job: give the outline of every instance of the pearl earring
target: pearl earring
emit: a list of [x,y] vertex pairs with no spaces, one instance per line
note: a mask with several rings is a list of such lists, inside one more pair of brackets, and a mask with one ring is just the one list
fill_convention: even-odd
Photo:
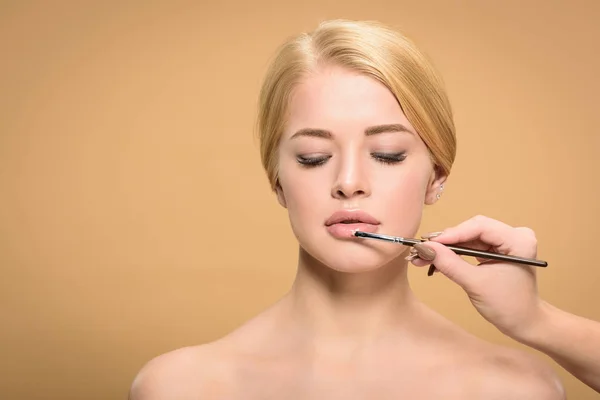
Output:
[[438,199],[438,201],[441,197],[441,193],[443,190],[444,189],[444,185],[442,183],[439,188],[439,192],[440,193],[436,194],[436,199]]

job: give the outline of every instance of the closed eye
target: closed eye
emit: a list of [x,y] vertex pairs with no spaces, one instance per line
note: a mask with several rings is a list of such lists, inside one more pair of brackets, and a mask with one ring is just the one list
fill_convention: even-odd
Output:
[[[390,165],[400,163],[406,159],[406,152],[390,153],[381,153],[378,152],[374,153],[370,153],[372,157],[379,162]],[[306,167],[314,167],[322,165],[326,163],[331,157],[331,155],[326,155],[322,156],[313,156],[315,157],[298,156],[296,157],[298,163]]]
[[394,164],[399,163],[405,160],[406,158],[406,152],[400,152],[398,153],[372,153],[371,156],[378,161],[383,163],[386,164]]
[[313,157],[297,156],[297,162],[304,166],[309,167],[313,167],[321,165],[325,163],[332,156],[326,155],[328,156],[317,156]]

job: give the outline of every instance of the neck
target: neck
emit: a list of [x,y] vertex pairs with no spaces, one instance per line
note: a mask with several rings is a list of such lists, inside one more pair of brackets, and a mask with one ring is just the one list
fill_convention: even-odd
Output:
[[333,270],[325,266],[300,249],[300,255],[297,276],[287,299],[289,318],[297,324],[312,341],[333,341],[338,342],[346,340],[356,343],[376,340],[385,334],[410,325],[415,317],[415,306],[418,302],[413,295],[407,279],[407,262],[401,257],[375,270],[362,273],[346,273]]

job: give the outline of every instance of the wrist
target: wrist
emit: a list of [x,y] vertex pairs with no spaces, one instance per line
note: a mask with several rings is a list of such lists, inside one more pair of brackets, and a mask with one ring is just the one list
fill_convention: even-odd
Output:
[[533,348],[538,348],[539,346],[543,346],[544,338],[551,333],[553,317],[556,309],[550,304],[540,299],[536,308],[530,315],[526,324],[524,324],[513,332],[508,333],[513,339],[523,344]]

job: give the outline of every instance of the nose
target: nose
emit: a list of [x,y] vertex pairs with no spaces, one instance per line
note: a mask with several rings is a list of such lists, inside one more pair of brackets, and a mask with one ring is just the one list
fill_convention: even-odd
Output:
[[370,190],[367,175],[365,169],[360,163],[357,157],[353,156],[352,157],[348,157],[340,162],[337,175],[333,186],[332,187],[332,197],[339,199],[347,199],[357,197],[365,197],[370,195]]

